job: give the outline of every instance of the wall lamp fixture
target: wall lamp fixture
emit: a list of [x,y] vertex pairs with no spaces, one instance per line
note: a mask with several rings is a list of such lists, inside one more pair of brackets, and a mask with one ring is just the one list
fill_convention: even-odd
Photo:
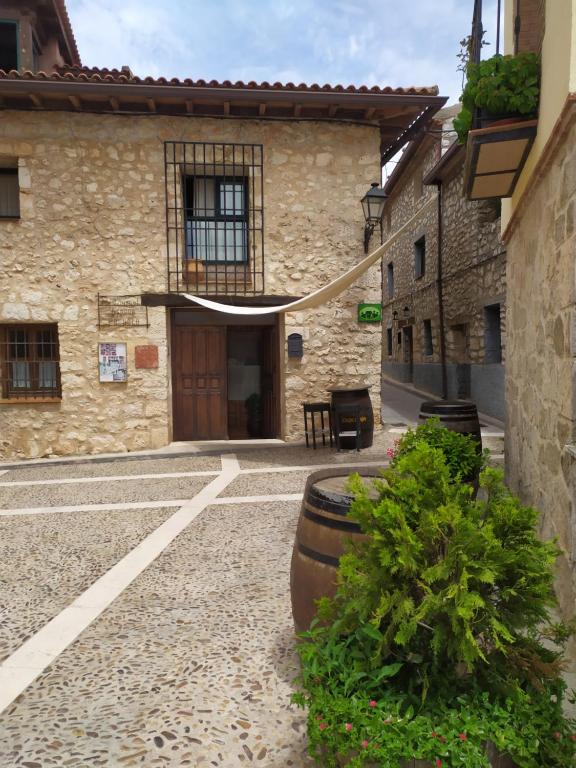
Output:
[[364,252],[368,253],[369,242],[375,228],[381,221],[384,205],[387,196],[382,188],[380,188],[378,182],[373,182],[370,189],[361,200],[363,210],[365,219],[364,240]]

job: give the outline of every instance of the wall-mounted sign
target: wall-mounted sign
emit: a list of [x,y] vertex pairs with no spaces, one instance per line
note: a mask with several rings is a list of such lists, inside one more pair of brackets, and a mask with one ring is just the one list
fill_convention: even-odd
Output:
[[358,306],[358,323],[378,323],[382,321],[382,303],[360,303]]
[[98,343],[99,373],[99,382],[111,382],[115,383],[127,381],[127,362],[126,343],[106,342]]
[[158,368],[158,345],[135,345],[135,369],[154,369]]

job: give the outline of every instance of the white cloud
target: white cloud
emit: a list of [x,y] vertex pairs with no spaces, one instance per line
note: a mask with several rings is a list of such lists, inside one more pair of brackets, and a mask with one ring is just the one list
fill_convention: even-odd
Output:
[[[461,77],[457,71],[459,41],[470,32],[473,0],[413,0],[409,3],[391,0],[203,0],[126,0],[121,4],[111,0],[66,0],[82,58],[87,65],[117,67],[128,63],[137,74],[186,78],[257,80],[403,86],[439,84],[441,92],[453,101],[459,96]],[[494,41],[495,0],[485,2],[485,21],[490,28],[487,38]]]

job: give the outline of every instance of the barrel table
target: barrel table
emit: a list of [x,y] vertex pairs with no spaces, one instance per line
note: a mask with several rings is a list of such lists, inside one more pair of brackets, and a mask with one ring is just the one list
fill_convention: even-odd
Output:
[[346,488],[348,477],[356,471],[369,483],[372,478],[379,476],[379,468],[354,465],[323,470],[312,473],[307,480],[292,556],[290,583],[291,589],[292,610],[296,632],[306,631],[316,613],[316,601],[324,596],[333,597],[336,587],[336,573],[340,557],[343,553],[345,540],[350,539],[358,541],[364,538],[358,523],[346,518],[354,497]]
[[[331,402],[332,414],[338,407],[338,405],[344,405],[348,406],[355,405],[359,406],[360,418],[360,448],[367,448],[373,445],[374,421],[374,417],[369,392],[371,385],[363,384],[352,384],[348,385],[340,385],[329,387],[328,390],[331,394]],[[356,447],[354,438],[343,438],[342,443],[342,447],[351,449]],[[342,420],[346,422],[346,417]],[[350,417],[351,422],[354,420]]]

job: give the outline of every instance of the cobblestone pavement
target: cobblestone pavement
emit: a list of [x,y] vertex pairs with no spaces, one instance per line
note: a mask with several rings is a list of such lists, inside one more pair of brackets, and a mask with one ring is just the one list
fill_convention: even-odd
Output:
[[257,448],[214,456],[128,458],[98,462],[36,463],[0,472],[0,661],[0,768],[175,766],[258,766],[303,768],[313,764],[306,754],[304,714],[289,703],[297,670],[289,592],[290,558],[303,488],[309,472],[316,466],[349,463],[383,462],[393,436],[380,432],[373,448],[360,453],[286,446]]

